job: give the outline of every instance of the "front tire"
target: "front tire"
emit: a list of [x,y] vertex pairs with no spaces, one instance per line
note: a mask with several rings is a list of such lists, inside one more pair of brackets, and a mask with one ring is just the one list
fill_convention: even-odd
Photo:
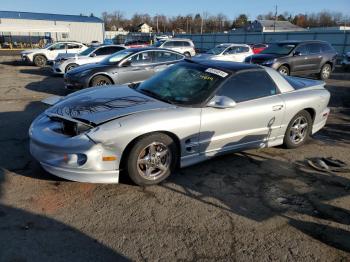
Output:
[[107,77],[102,75],[97,75],[99,76],[95,76],[91,81],[91,85],[90,85],[91,87],[95,86],[99,86],[112,85],[112,81]]
[[289,74],[290,76],[290,71],[288,67],[284,65],[283,65],[278,68],[278,72],[282,75],[288,76]]
[[332,71],[332,68],[330,64],[327,63],[323,65],[319,74],[319,79],[324,80],[328,79],[329,78]]
[[299,147],[304,144],[309,138],[312,128],[312,119],[310,115],[307,111],[303,110],[304,111],[301,111],[293,117],[288,126],[284,137],[284,145],[288,148],[293,149]]
[[136,184],[140,186],[147,186],[157,184],[164,180],[172,173],[176,166],[177,160],[177,153],[176,146],[172,138],[165,134],[161,133],[152,133],[154,134],[147,135],[138,140],[131,149],[127,158],[126,168],[130,178]]
[[47,62],[47,58],[45,56],[41,55],[37,55],[35,56],[33,61],[36,66],[41,67],[45,67]]

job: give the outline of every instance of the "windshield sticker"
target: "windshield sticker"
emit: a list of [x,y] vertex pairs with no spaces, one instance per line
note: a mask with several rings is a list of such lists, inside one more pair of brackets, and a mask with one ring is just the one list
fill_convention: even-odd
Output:
[[200,78],[204,80],[211,81],[215,80],[214,79],[212,76],[206,75],[200,75]]
[[211,68],[209,68],[204,71],[210,73],[223,77],[223,78],[225,77],[229,74],[225,72],[217,69]]

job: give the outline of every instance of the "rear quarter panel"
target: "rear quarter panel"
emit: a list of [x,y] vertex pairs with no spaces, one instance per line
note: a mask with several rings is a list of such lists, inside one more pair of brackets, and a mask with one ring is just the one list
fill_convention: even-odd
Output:
[[285,133],[287,127],[290,122],[295,115],[299,112],[306,109],[311,112],[313,112],[313,126],[318,125],[320,122],[325,121],[324,112],[328,110],[327,106],[329,102],[330,97],[330,93],[325,89],[324,89],[323,85],[317,85],[319,86],[310,87],[285,93],[282,96],[282,98],[285,102],[285,114],[282,126],[282,132]]

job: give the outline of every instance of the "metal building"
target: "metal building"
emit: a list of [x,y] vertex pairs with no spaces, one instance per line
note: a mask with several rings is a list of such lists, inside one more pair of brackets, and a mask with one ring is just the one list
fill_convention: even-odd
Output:
[[66,15],[28,12],[6,11],[0,11],[0,38],[4,41],[33,41],[44,38],[53,40],[54,41],[65,41],[63,40],[78,41],[84,43],[90,43],[93,41],[103,42],[104,38],[104,23],[100,18],[77,15]]

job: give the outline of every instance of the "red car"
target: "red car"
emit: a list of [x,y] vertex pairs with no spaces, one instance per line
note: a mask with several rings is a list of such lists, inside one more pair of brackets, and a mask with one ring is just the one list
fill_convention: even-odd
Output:
[[149,41],[137,40],[133,40],[135,41],[129,41],[125,43],[125,46],[129,48],[140,48],[149,46]]
[[269,45],[260,43],[258,44],[250,44],[251,47],[254,54],[258,54],[268,47],[268,46]]

